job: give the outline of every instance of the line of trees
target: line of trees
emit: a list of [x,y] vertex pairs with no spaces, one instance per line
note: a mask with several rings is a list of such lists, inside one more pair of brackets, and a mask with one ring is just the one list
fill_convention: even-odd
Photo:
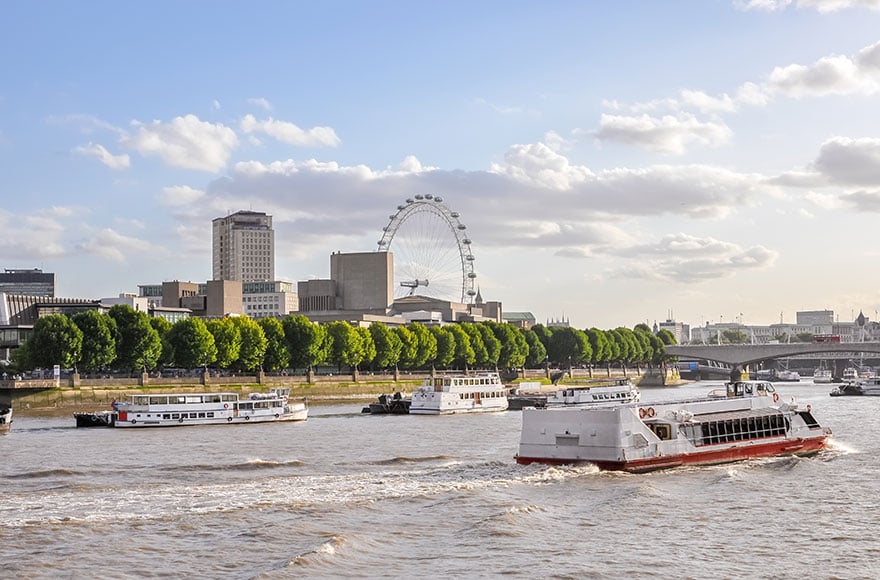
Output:
[[21,370],[59,366],[92,372],[109,369],[137,372],[168,368],[209,368],[239,371],[278,371],[290,368],[305,369],[323,365],[362,370],[404,369],[535,368],[546,366],[570,367],[583,365],[604,366],[660,365],[667,360],[664,346],[676,343],[672,334],[662,329],[656,336],[647,325],[609,330],[535,326],[531,330],[493,322],[451,324],[430,328],[416,322],[394,328],[375,322],[365,329],[341,321],[318,325],[302,315],[254,320],[246,316],[204,320],[192,317],[172,323],[160,318],[152,318],[126,305],[115,305],[107,313],[88,311],[69,316],[60,314],[43,317],[36,321],[32,336],[13,355],[13,365]]

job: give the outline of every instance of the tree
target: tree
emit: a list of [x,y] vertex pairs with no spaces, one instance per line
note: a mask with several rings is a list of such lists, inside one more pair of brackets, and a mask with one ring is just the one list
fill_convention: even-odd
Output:
[[399,362],[403,346],[399,335],[380,322],[372,322],[368,329],[371,335],[376,351],[373,361],[374,368],[379,369],[385,369],[393,367]]
[[812,343],[814,337],[813,333],[806,332],[796,333],[796,341],[803,343]]
[[407,325],[416,340],[417,350],[416,357],[413,363],[413,368],[422,368],[426,366],[429,361],[433,361],[436,357],[437,353],[437,345],[436,340],[424,325],[416,322]]
[[56,364],[63,368],[73,368],[81,357],[83,341],[83,333],[79,328],[69,317],[59,314],[38,318],[34,325],[32,337],[26,343],[27,366],[31,368],[51,368]]
[[606,364],[611,361],[613,354],[613,350],[609,339],[605,332],[597,328],[591,328],[585,331],[585,332],[590,343],[592,352],[590,363],[596,365],[601,365]]
[[453,362],[460,367],[465,369],[475,362],[475,353],[470,343],[470,339],[467,333],[457,324],[453,324],[446,327],[455,339],[455,349]]
[[518,368],[523,366],[528,355],[528,346],[524,338],[517,330],[517,329],[508,323],[499,324],[492,322],[487,322],[487,324],[501,344],[501,348],[498,360],[498,366],[506,368]]
[[742,331],[737,329],[730,329],[722,331],[722,342],[726,344],[745,344],[749,342],[749,336]]
[[162,347],[160,356],[156,363],[161,367],[171,366],[173,363],[173,350],[167,338],[173,324],[164,318],[158,317],[151,317],[149,320],[150,324],[158,333]]
[[241,340],[239,355],[233,366],[241,370],[252,371],[262,368],[268,346],[268,341],[262,326],[248,316],[239,316],[230,319],[238,329]]
[[417,339],[411,330],[405,326],[400,326],[394,329],[394,330],[401,342],[402,347],[400,357],[398,362],[401,367],[407,369],[414,368],[418,353]]
[[355,369],[364,359],[364,350],[361,335],[349,323],[341,321],[334,321],[327,324],[327,334],[329,339],[330,349],[329,361],[338,367],[347,366]]
[[116,322],[117,333],[115,337],[116,341],[117,358],[114,362],[114,366],[120,369],[131,371],[138,370],[150,370],[155,368],[162,351],[162,345],[158,332],[151,326],[148,315],[141,311],[136,311],[127,305],[113,305],[108,313]]
[[585,333],[578,329],[567,327],[560,327],[554,329],[550,342],[549,354],[551,359],[561,365],[583,363],[589,361],[592,355],[592,349]]
[[179,367],[191,369],[206,367],[216,360],[217,352],[214,337],[208,329],[204,321],[199,318],[190,317],[176,322],[169,332],[167,338],[174,352],[174,364]]
[[488,368],[497,368],[501,352],[501,342],[496,336],[490,325],[485,323],[475,325],[481,336],[483,344],[486,350],[487,355],[484,364]]
[[668,346],[678,344],[673,333],[667,329],[660,329],[657,334],[658,338],[662,341],[664,345]]
[[291,314],[283,319],[282,324],[287,342],[288,351],[290,355],[290,364],[298,368],[306,368],[310,369],[314,366],[322,364],[328,359],[330,346],[326,327],[312,322],[303,315],[295,315]]
[[538,368],[543,365],[547,357],[546,350],[543,344],[539,339],[536,333],[530,329],[521,329],[520,331],[523,335],[529,348],[529,354],[526,360],[526,366],[530,368]]
[[82,332],[82,349],[79,365],[90,373],[111,364],[116,357],[115,322],[105,313],[93,309],[75,314],[71,319]]
[[486,368],[489,364],[489,357],[487,348],[483,340],[483,336],[478,329],[478,325],[473,323],[463,322],[458,325],[468,334],[471,346],[474,351],[474,362],[475,366]]
[[217,353],[215,361],[217,367],[227,369],[229,368],[239,359],[242,341],[240,329],[229,317],[219,319],[211,319],[206,322],[206,326],[208,330],[213,336]]
[[360,334],[363,347],[364,356],[363,357],[363,363],[371,365],[378,353],[377,348],[369,328],[363,327],[356,327],[356,331]]
[[437,343],[437,354],[433,362],[434,367],[447,368],[453,362],[455,355],[455,338],[451,332],[445,327],[442,326],[430,327],[431,332],[434,336]]
[[284,329],[281,323],[277,318],[261,318],[258,323],[262,329],[265,337],[267,341],[267,345],[262,365],[265,370],[270,371],[276,371],[287,368],[290,361],[290,357],[285,336]]

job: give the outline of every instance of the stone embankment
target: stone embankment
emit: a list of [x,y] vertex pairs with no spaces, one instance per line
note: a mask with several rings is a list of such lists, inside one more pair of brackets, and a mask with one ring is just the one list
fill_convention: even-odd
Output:
[[[221,376],[208,376],[161,378],[145,375],[129,378],[81,378],[77,375],[59,380],[0,380],[0,404],[11,404],[16,413],[23,415],[39,415],[108,409],[114,400],[127,400],[130,394],[167,393],[235,392],[245,396],[252,392],[264,392],[273,387],[291,388],[291,398],[305,398],[312,402],[339,402],[371,399],[383,394],[399,392],[407,394],[415,390],[430,373],[373,374],[360,372],[353,374],[283,376],[279,375]],[[610,379],[628,376],[641,387],[672,386],[683,383],[678,376],[664,376],[656,372],[630,370],[628,374],[620,371],[573,369],[570,377],[566,374],[561,384],[599,384]],[[520,372],[519,379],[510,382],[512,387],[519,380],[539,380],[549,385],[546,370]]]

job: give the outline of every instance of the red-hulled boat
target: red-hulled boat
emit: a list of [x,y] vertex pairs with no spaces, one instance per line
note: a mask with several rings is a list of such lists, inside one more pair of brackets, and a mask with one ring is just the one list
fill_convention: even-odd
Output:
[[794,402],[783,402],[771,383],[764,381],[737,381],[726,384],[726,396],[653,403],[638,403],[607,406],[562,407],[524,410],[521,439],[516,460],[522,464],[538,463],[554,465],[592,463],[601,469],[642,472],[684,465],[708,465],[765,456],[814,454],[824,448],[831,431],[818,424],[809,405],[803,408]]

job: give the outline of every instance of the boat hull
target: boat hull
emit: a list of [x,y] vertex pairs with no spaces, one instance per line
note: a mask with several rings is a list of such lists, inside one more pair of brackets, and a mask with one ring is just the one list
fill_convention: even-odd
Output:
[[116,413],[110,412],[97,412],[95,413],[74,413],[77,428],[107,427],[113,427],[116,420]]
[[827,433],[815,437],[793,440],[787,440],[710,450],[678,455],[664,456],[629,461],[577,460],[558,458],[516,456],[517,463],[525,465],[536,463],[556,466],[593,464],[603,471],[624,471],[634,473],[642,473],[687,465],[702,466],[730,463],[755,458],[790,455],[801,456],[813,455],[824,449],[827,444]]
[[264,423],[306,421],[308,413],[307,407],[300,409],[292,409],[290,413],[252,414],[248,415],[217,411],[214,417],[177,417],[165,418],[156,416],[138,417],[133,413],[120,412],[113,427],[120,428],[175,427],[182,426],[211,425],[235,425]]

